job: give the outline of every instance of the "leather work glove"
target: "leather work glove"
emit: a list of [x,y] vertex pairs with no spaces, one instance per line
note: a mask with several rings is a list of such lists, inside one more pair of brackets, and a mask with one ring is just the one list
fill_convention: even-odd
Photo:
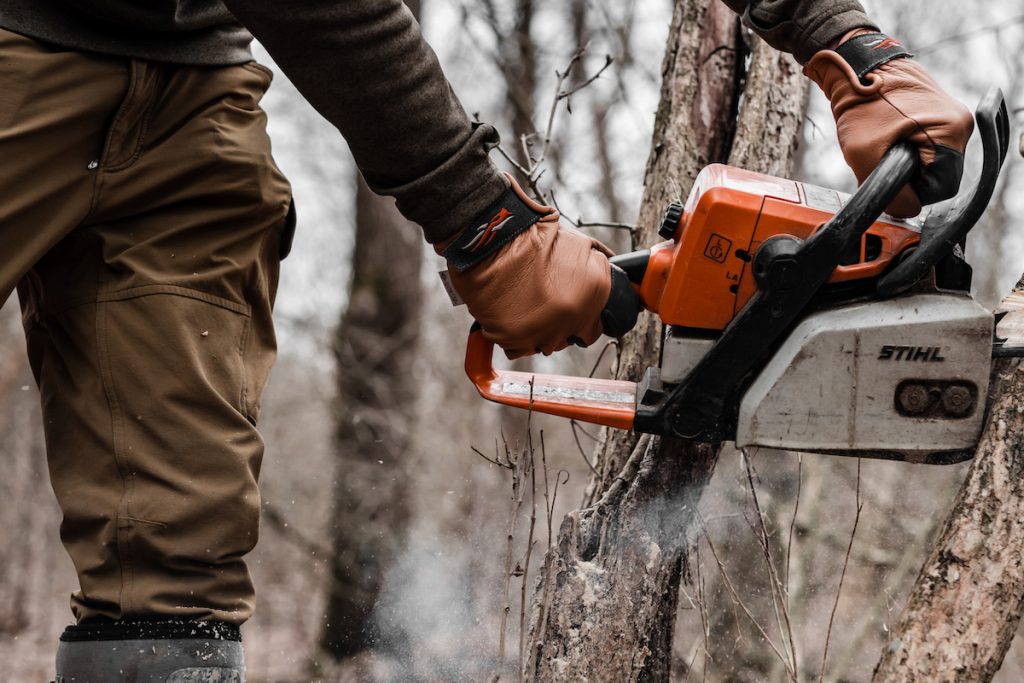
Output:
[[547,355],[573,344],[584,347],[596,341],[603,331],[615,337],[623,334],[634,326],[640,307],[639,299],[627,285],[632,298],[606,312],[612,292],[613,270],[626,275],[608,262],[613,253],[603,244],[559,223],[560,213],[529,198],[511,176],[506,175],[511,187],[461,234],[436,248],[448,261],[451,283],[483,330],[484,337],[502,347],[510,360],[538,352]]
[[919,171],[887,209],[892,216],[907,218],[920,214],[922,204],[929,204],[956,196],[962,175],[964,150],[973,129],[973,117],[967,109],[943,90],[899,42],[881,33],[861,32],[846,40],[833,50],[820,50],[805,65],[804,74],[817,83],[831,102],[841,148],[848,164],[861,184],[893,144],[907,139],[919,148],[921,164]]

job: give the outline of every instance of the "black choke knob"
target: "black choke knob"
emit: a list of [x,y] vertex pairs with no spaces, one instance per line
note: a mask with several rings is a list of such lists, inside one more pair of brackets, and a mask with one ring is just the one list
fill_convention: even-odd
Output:
[[667,208],[658,234],[665,239],[672,239],[678,228],[683,215],[684,209],[683,205],[677,202],[671,202]]

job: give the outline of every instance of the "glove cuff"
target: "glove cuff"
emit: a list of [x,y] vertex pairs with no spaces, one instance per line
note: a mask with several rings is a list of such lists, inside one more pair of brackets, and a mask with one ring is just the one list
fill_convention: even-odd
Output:
[[445,246],[441,254],[447,261],[450,268],[460,273],[468,270],[481,263],[545,216],[524,200],[513,181],[511,186],[494,202],[471,222],[470,226],[463,230],[452,242]]
[[869,84],[865,80],[866,74],[891,61],[898,58],[912,58],[913,56],[899,41],[882,33],[865,33],[853,37],[839,45],[835,50],[850,66],[864,85]]

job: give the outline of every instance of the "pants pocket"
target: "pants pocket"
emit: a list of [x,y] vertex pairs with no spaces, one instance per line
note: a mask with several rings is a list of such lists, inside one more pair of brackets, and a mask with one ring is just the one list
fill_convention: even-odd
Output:
[[242,558],[257,542],[259,502],[257,483],[263,447],[250,418],[250,394],[264,369],[250,366],[254,351],[252,307],[196,290],[172,285],[150,285],[100,294],[95,302],[44,315],[29,335],[30,354],[42,394],[51,480],[63,512],[62,538],[78,572],[82,589],[72,600],[78,617],[148,614],[243,619],[251,612],[252,586]]
[[297,217],[294,198],[289,199],[289,206],[284,226],[279,239],[278,253],[279,259],[283,261],[291,253],[296,229]]

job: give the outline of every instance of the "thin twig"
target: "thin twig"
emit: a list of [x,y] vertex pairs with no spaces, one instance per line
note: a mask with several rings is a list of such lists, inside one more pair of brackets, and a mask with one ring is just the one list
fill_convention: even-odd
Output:
[[559,488],[559,487],[567,484],[570,478],[570,473],[564,469],[560,469],[556,474],[555,487],[554,485],[551,505],[551,509],[553,512]]
[[[532,438],[532,420],[534,400],[533,390],[534,386],[532,377],[530,383],[530,392],[527,417],[527,444],[523,451],[516,453],[514,461],[502,430],[502,440],[505,448],[506,460],[511,467],[512,479],[512,496],[510,508],[510,518],[507,535],[503,587],[503,607],[501,613],[499,632],[499,650],[491,683],[498,683],[505,663],[505,652],[508,616],[511,610],[511,581],[515,572],[513,568],[513,554],[516,530],[525,494],[524,487],[526,477],[530,477]],[[521,627],[520,632],[520,651],[524,646]],[[521,616],[525,608],[525,602],[521,602]],[[532,544],[532,528],[530,542]]]
[[710,630],[710,622],[707,610],[706,588],[702,568],[702,563],[699,544],[696,544],[695,550],[697,569],[698,593],[698,603],[701,609],[701,618],[704,658],[702,670],[702,681],[706,681],[707,677],[708,662],[713,660],[710,654],[709,644]]
[[532,169],[537,169],[545,161],[551,142],[558,105],[561,100],[562,87],[566,79],[571,72],[574,65],[581,59],[587,48],[586,45],[575,52],[572,56],[565,70],[561,72],[556,71],[556,79],[555,94],[549,112],[540,154],[535,162],[531,163]]
[[539,185],[540,178],[544,175],[546,169],[539,169],[534,176],[532,173],[528,180],[528,185],[534,196],[535,200],[544,205],[548,205],[548,201],[547,197]]
[[[536,200],[544,204],[550,204],[547,195],[541,188],[539,182],[546,170],[543,165],[547,159],[552,143],[559,105],[562,100],[566,100],[566,109],[571,113],[570,97],[598,79],[601,75],[614,61],[610,56],[606,56],[606,62],[598,71],[579,85],[567,90],[562,89],[574,67],[582,58],[586,52],[587,46],[583,46],[572,55],[564,70],[555,72],[556,78],[554,93],[548,114],[543,136],[536,131],[521,135],[519,141],[526,163],[520,163],[499,144],[497,148],[500,155],[516,169],[525,179],[527,187]],[[622,229],[628,229],[634,234],[635,229],[624,224],[609,223],[605,224],[592,223],[591,226],[605,225]],[[535,140],[541,136],[540,150],[537,155],[533,155],[536,145]],[[491,16],[492,8],[487,8],[489,22],[497,21],[496,16]]]
[[821,126],[809,115],[805,115],[804,120],[811,125],[812,129],[812,140],[814,134],[820,134],[824,137],[824,132]]
[[769,576],[769,583],[772,595],[773,609],[782,640],[783,647],[790,659],[791,666],[790,671],[792,680],[798,680],[798,663],[796,655],[796,646],[782,585],[778,577],[771,552],[769,535],[764,518],[765,514],[760,506],[754,481],[751,462],[745,451],[741,451],[761,536],[759,541],[765,560]]
[[536,523],[536,474],[534,450],[531,431],[528,435],[528,450],[531,487],[531,510],[526,552],[522,567],[520,598],[519,645],[519,663],[524,661],[525,644],[527,591],[529,568],[534,542],[534,535]]
[[500,144],[496,148],[500,155],[525,177],[529,177],[530,171],[509,155]]
[[685,677],[683,678],[682,683],[688,683],[693,667],[697,657],[701,650],[700,646],[696,646],[692,655],[690,659],[687,664],[687,668]]
[[530,138],[537,134],[533,133],[531,134],[524,134],[520,135],[520,143],[524,158],[528,160],[533,168],[536,163],[531,153],[531,146]]
[[605,57],[606,61],[593,75],[575,87],[568,91],[560,92],[558,96],[559,99],[569,99],[573,95],[590,85],[594,82],[613,64],[614,60],[611,56],[606,54]]
[[704,656],[702,666],[702,681],[706,681],[708,667],[708,663],[711,659],[709,648],[710,624],[707,609],[706,591],[704,578],[702,568],[702,561],[700,553],[700,546],[696,543],[694,550],[696,561],[697,595],[698,605],[700,610],[701,626]]
[[588,378],[592,378],[596,372],[608,349],[612,347],[618,349],[619,343],[617,339],[610,339],[604,346],[599,354],[588,375]]
[[521,502],[520,492],[521,488],[520,475],[518,467],[512,467],[512,498],[509,523],[506,540],[506,551],[503,582],[503,607],[501,613],[499,629],[499,642],[498,655],[495,666],[495,672],[491,680],[494,683],[500,680],[505,661],[505,646],[507,621],[510,610],[510,593],[511,587],[513,546]]
[[987,25],[968,30],[963,32],[944,37],[932,43],[915,50],[916,54],[919,56],[931,53],[937,51],[940,46],[953,42],[958,42],[984,34],[993,32],[1000,33],[1008,28],[1020,24],[1024,24],[1024,14],[1013,18],[1006,19]]
[[[538,631],[542,636],[546,626],[547,616],[549,612],[552,593],[551,588],[554,573],[550,564],[553,558],[553,516],[559,484],[565,484],[568,480],[569,476],[567,471],[561,470],[557,473],[553,490],[549,491],[549,482],[547,473],[546,450],[543,432],[541,432],[541,448],[542,462],[544,469],[544,489],[548,539],[543,568],[543,584],[539,606],[539,614],[536,622]],[[566,479],[562,481],[563,471]]]
[[799,509],[801,496],[802,480],[802,454],[798,452],[798,476],[794,507],[788,535],[786,553],[785,582],[786,607],[788,612],[789,607],[790,591],[790,580],[791,552],[797,516]]
[[782,653],[742,600],[734,586],[723,563],[718,555],[707,531],[705,521],[698,510],[697,515],[705,539],[717,564],[726,586],[735,604],[741,608],[755,628],[783,664],[788,674],[792,676],[790,661]]
[[531,160],[529,177],[533,186],[543,171],[538,171],[546,160],[550,149],[559,104],[562,100],[570,97],[581,89],[591,84],[608,68],[612,60],[608,57],[604,66],[596,73],[579,86],[568,91],[564,91],[563,87],[575,64],[581,60],[586,51],[588,46],[584,46],[573,54],[566,68],[560,72],[556,71],[555,95],[548,113],[547,123],[544,132],[540,152],[535,160]]
[[581,456],[584,461],[595,476],[599,476],[599,473],[593,464],[591,463],[589,458],[579,439],[577,429],[583,430],[578,427],[576,420],[570,420],[570,426],[576,445]]
[[546,459],[546,450],[543,429],[540,433],[542,462],[544,481],[544,490],[545,508],[547,528],[547,548],[550,549],[552,545],[553,531],[553,504],[550,500],[549,491],[549,484],[548,469]]
[[[508,444],[506,436],[505,436],[503,427],[499,427],[499,432],[502,443],[505,447],[504,451],[507,465],[511,470],[512,463],[509,454]],[[498,442],[496,438],[495,443],[496,459],[500,460],[498,445]]]
[[580,432],[581,433],[586,436],[593,441],[597,442],[599,439],[597,436],[589,432],[577,421],[577,426]]
[[845,556],[834,603],[831,612],[826,635],[822,663],[818,681],[823,682],[825,673],[833,623],[837,610],[856,532],[858,527],[862,506],[860,493],[861,473],[861,458],[857,459],[856,495],[856,512]]
[[632,482],[637,471],[651,441],[651,434],[641,434],[628,459],[600,499],[594,507],[601,508],[613,504],[622,494],[625,488]]
[[485,460],[489,463],[495,465],[504,469],[508,469],[508,466],[502,463],[495,459],[493,459],[481,452],[480,450],[473,446],[471,446],[471,451],[479,456]]
[[628,231],[631,235],[636,233],[638,226],[619,222],[585,221],[581,218],[577,218],[574,222],[575,226],[580,229],[604,227],[604,228],[619,229]]

